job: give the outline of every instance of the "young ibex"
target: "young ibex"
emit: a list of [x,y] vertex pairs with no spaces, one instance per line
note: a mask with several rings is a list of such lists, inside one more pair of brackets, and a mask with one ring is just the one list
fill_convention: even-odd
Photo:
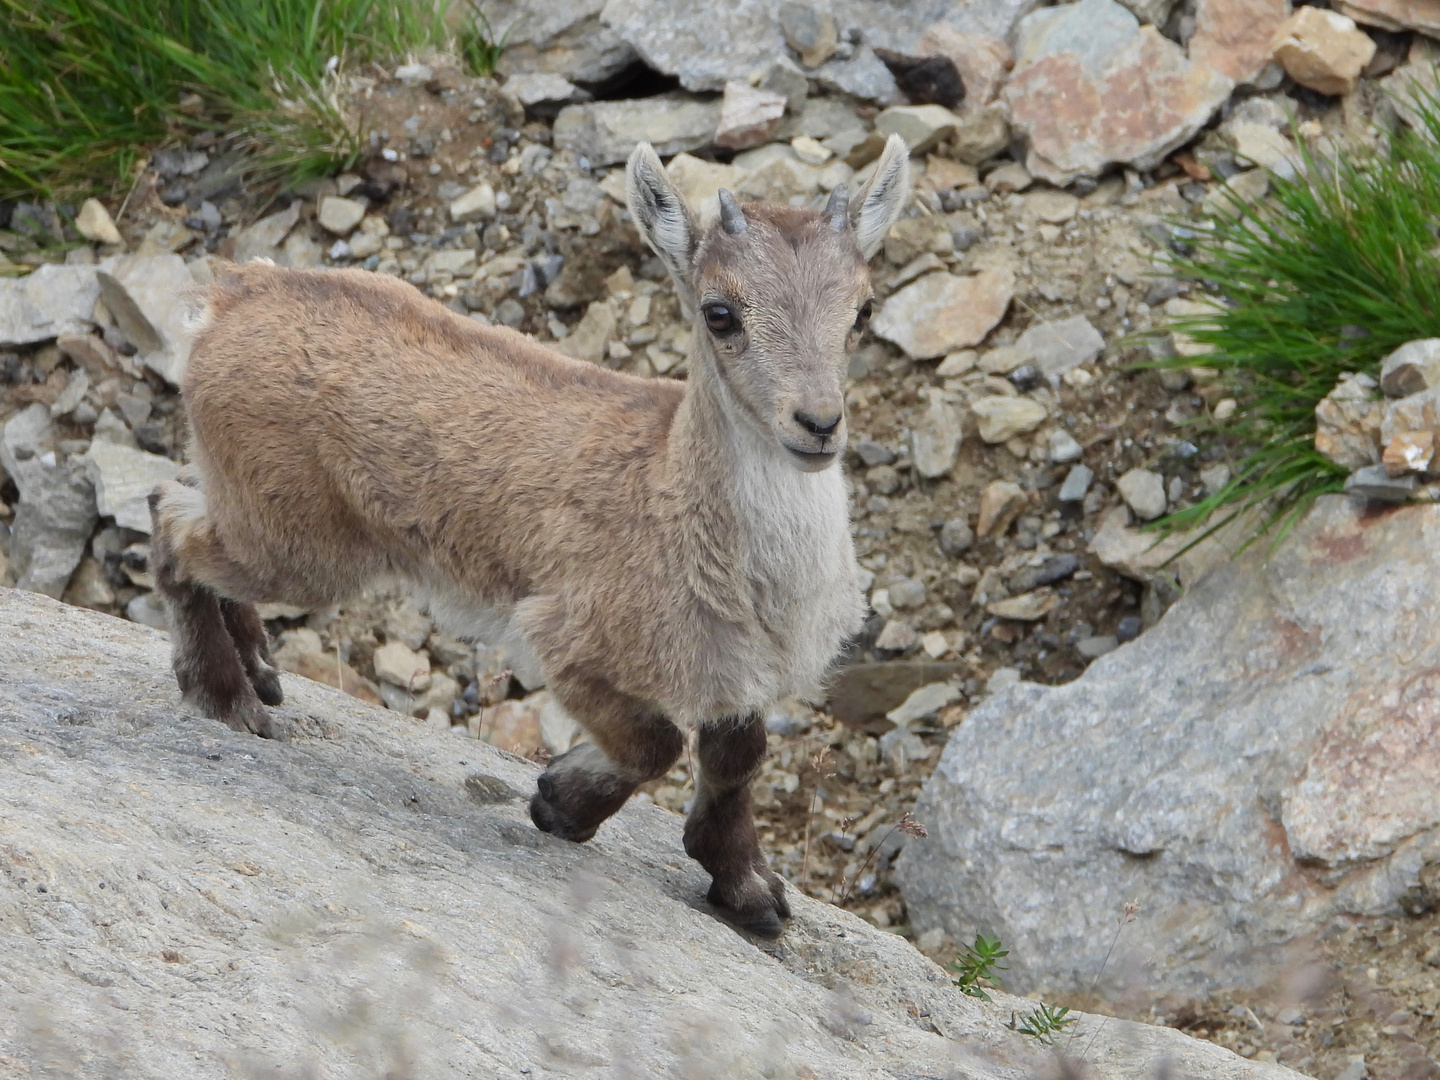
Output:
[[846,443],[843,389],[848,359],[870,312],[868,261],[909,197],[908,157],[903,142],[893,137],[852,210],[841,186],[823,211],[738,203],[722,191],[720,221],[705,232],[646,143],[628,161],[628,206],[640,233],[666,264],[695,327],[687,382],[637,378],[565,358],[517,333],[463,319],[393,278],[356,271],[297,272],[254,263],[226,271],[212,288],[182,387],[192,429],[191,468],[152,494],[154,571],[171,613],[175,672],[189,708],[241,730],[271,735],[267,706],[283,700],[255,602],[329,605],[380,579],[406,580],[424,593],[441,624],[473,637],[496,610],[514,623],[543,665],[554,694],[592,738],[550,761],[529,807],[536,826],[561,838],[584,842],[645,781],[665,775],[684,749],[684,728],[698,727],[699,777],[684,847],[714,878],[708,898],[743,928],[774,936],[788,912],[782,883],[759,850],[747,787],[767,748],[763,712],[776,699],[814,688],[863,613],[839,457]]

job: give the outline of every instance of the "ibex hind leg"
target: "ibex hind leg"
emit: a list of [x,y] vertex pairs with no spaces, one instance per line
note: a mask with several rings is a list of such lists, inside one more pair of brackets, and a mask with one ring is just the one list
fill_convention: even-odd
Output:
[[270,653],[264,624],[254,604],[221,597],[220,606],[225,626],[236,646],[246,674],[260,700],[267,706],[277,706],[283,704],[284,696],[278,670]]
[[254,653],[253,631],[258,624],[262,644],[264,632],[256,614],[253,625],[238,611],[227,621],[226,600],[194,578],[187,563],[194,550],[216,542],[205,514],[204,494],[186,476],[180,481],[161,484],[149,498],[152,520],[152,569],[169,613],[172,639],[172,664],[187,710],[222,721],[233,729],[272,738],[275,733],[271,717],[257,691],[229,623],[233,621],[246,636],[244,647]]
[[749,785],[766,753],[766,733],[761,716],[726,719],[700,727],[698,743],[699,775],[694,807],[684,829],[685,850],[713,876],[708,899],[738,926],[763,937],[776,937],[783,931],[782,920],[791,916],[783,880],[770,868],[760,848],[756,832]]
[[590,840],[602,822],[619,810],[642,782],[665,775],[684,750],[684,735],[669,719],[602,684],[588,682],[581,686],[562,680],[551,682],[559,701],[579,720],[593,739],[555,757],[537,782],[538,791],[531,801],[531,820],[544,832],[579,843]]

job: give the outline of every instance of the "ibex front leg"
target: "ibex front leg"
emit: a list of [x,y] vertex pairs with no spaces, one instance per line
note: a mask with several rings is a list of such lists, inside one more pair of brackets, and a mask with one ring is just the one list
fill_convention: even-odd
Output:
[[780,935],[782,928],[781,919],[790,917],[783,880],[769,868],[759,846],[754,823],[749,785],[766,753],[766,734],[762,716],[754,715],[710,723],[700,727],[698,743],[699,773],[694,807],[685,827],[684,840],[686,849],[714,878],[707,898],[713,904],[728,911],[736,925],[767,938]]

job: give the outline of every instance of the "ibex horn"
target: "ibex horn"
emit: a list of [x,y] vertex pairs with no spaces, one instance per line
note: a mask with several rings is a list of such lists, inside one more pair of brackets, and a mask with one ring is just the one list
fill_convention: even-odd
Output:
[[849,228],[848,213],[849,190],[847,184],[841,183],[835,187],[828,201],[825,213],[835,231],[844,232]]
[[727,189],[721,188],[718,192],[721,225],[726,233],[733,236],[744,236],[748,230],[748,225],[742,211],[732,195]]

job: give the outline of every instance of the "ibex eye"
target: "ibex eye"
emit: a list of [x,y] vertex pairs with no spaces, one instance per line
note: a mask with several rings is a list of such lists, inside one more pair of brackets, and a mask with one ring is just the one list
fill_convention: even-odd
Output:
[[873,304],[868,299],[859,310],[855,322],[854,327],[857,332],[863,331],[868,324],[871,317]]
[[738,317],[728,306],[721,304],[709,304],[703,310],[708,329],[718,336],[729,336],[736,332],[740,325]]

